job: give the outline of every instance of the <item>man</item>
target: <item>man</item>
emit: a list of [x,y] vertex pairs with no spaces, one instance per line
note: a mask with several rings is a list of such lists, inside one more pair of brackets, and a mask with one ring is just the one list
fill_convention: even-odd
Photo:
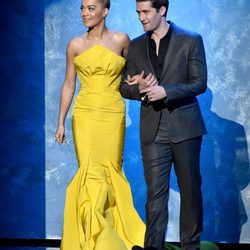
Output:
[[[169,4],[168,0],[137,0],[137,13],[146,33],[131,42],[127,58],[127,63],[120,89],[121,94],[125,98],[142,101],[140,116],[140,133],[142,157],[147,188],[146,219],[146,228],[144,248],[148,250],[163,250],[166,226],[168,219],[169,178],[171,165],[174,164],[180,190],[181,201],[180,224],[180,240],[182,249],[189,250],[200,249],[200,234],[202,230],[202,204],[201,181],[199,161],[202,136],[206,131],[196,96],[206,91],[207,83],[207,72],[204,48],[201,36],[195,33],[184,30],[178,27],[172,22],[166,21],[166,17]],[[134,245],[133,250],[143,249]]]

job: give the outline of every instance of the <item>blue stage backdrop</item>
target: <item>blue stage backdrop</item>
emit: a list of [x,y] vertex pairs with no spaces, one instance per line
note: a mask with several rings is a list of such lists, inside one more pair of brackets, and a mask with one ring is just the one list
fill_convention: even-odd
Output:
[[[77,162],[75,156],[71,128],[71,113],[67,118],[66,123],[68,143],[62,146],[55,144],[54,137],[58,115],[60,91],[65,75],[65,53],[67,44],[70,39],[85,32],[80,17],[80,8],[81,0],[47,0],[43,6],[43,1],[22,0],[0,4],[12,8],[2,16],[7,20],[3,40],[6,49],[1,52],[1,83],[4,88],[1,92],[1,173],[0,232],[0,237],[61,238],[64,204],[66,187],[77,170]],[[202,239],[218,242],[243,243],[250,243],[250,205],[249,164],[250,150],[248,146],[250,142],[250,119],[249,115],[250,99],[250,48],[248,44],[250,37],[250,4],[249,0],[224,1],[211,0],[211,1],[170,0],[168,19],[183,27],[200,33],[203,37],[207,56],[209,87],[206,93],[199,97],[209,134],[204,137],[201,158],[201,170],[203,178],[204,213],[204,230]],[[140,215],[145,219],[144,207],[146,190],[141,163],[138,128],[140,103],[135,101],[126,101],[127,108],[126,135],[124,155],[124,171],[131,185],[135,205]],[[107,21],[110,28],[128,33],[131,40],[143,32],[135,11],[135,0],[113,0]],[[170,217],[166,240],[178,242],[180,197],[176,179],[173,171],[171,176]]]
[[[250,209],[249,162],[249,152],[248,147],[250,131],[249,112],[250,101],[249,68],[250,64],[249,59],[250,49],[247,42],[250,38],[249,21],[250,1],[199,1],[177,0],[170,2],[170,6],[168,18],[180,26],[202,33],[206,49],[209,78],[209,89],[200,99],[208,130],[208,134],[204,138],[201,161],[202,165],[204,204],[204,228],[203,239],[219,242],[250,242],[250,223],[248,219]],[[46,103],[46,228],[47,238],[60,237],[63,220],[63,209],[65,190],[68,183],[77,169],[71,130],[71,118],[69,113],[66,123],[68,140],[67,145],[59,146],[54,143],[53,138],[56,125],[60,91],[64,77],[65,65],[65,49],[70,38],[85,33],[80,17],[80,1],[70,0],[52,2],[46,7],[45,16]],[[140,103],[135,101],[126,101],[127,109],[127,127],[124,156],[124,171],[131,184],[135,206],[144,220],[145,217],[144,206],[146,189],[142,169],[138,134],[139,110]],[[131,40],[143,32],[135,11],[135,0],[117,0],[112,2],[109,16],[107,20],[110,28],[128,33]],[[178,222],[180,197],[174,172],[171,179],[170,216],[169,225],[166,236],[166,240],[178,241]]]
[[45,108],[44,101],[45,93],[44,60],[44,8],[43,1],[23,0],[1,1],[1,13],[0,18],[1,28],[0,85],[1,83],[0,98],[1,109],[0,116],[0,130],[1,134],[0,145],[0,237],[39,238],[45,238],[45,225],[46,221],[45,212],[45,132],[44,128],[45,120]]

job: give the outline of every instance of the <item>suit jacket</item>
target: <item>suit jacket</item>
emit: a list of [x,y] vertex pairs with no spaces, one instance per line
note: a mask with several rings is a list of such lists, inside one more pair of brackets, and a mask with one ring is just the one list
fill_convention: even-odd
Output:
[[[200,35],[183,29],[170,22],[173,28],[167,53],[165,57],[162,73],[159,83],[165,90],[167,94],[167,98],[159,101],[148,103],[142,102],[140,114],[140,136],[142,142],[149,142],[153,141],[156,135],[160,120],[161,112],[167,112],[167,126],[169,138],[172,142],[176,143],[196,137],[206,133],[206,130],[198,102],[196,96],[204,92],[207,87],[207,72],[205,54],[202,38]],[[134,85],[128,85],[125,81],[128,74],[131,76],[139,74],[144,70],[145,74],[154,73],[149,56],[149,34],[146,33],[141,36],[133,40],[130,45],[127,57],[127,61],[120,87],[121,95],[125,98],[137,100],[141,101],[141,97],[138,84]]]

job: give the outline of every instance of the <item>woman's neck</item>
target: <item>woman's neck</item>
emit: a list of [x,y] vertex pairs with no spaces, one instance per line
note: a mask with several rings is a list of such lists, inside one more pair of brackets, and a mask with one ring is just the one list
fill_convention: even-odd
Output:
[[97,42],[103,39],[103,38],[107,32],[107,29],[105,24],[101,24],[103,25],[96,26],[92,28],[89,29],[87,33],[87,39],[93,42]]

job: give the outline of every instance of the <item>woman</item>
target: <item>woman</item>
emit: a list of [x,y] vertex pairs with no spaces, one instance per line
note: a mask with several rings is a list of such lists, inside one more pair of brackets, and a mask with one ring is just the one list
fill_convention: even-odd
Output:
[[121,73],[125,65],[125,58],[129,43],[129,37],[123,33],[113,32],[106,28],[105,19],[108,14],[110,4],[110,0],[83,0],[81,7],[81,16],[84,24],[88,31],[80,37],[73,38],[69,43],[67,49],[67,63],[65,80],[62,88],[58,127],[54,138],[60,144],[66,142],[64,122],[75,91],[75,82],[77,73],[80,84],[80,90],[76,98],[72,111],[72,124],[74,141],[79,168],[67,189],[65,206],[63,235],[61,249],[66,250],[130,250],[133,245],[143,245],[145,227],[133,206],[130,188],[121,168],[125,123],[125,106],[118,89],[121,78]]

